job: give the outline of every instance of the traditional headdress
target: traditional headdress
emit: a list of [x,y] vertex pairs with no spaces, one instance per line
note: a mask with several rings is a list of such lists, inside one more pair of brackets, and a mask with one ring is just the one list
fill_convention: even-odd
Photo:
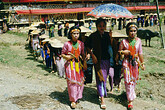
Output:
[[80,31],[79,29],[73,29],[73,31],[72,29],[70,33],[73,33],[75,31],[81,32]]

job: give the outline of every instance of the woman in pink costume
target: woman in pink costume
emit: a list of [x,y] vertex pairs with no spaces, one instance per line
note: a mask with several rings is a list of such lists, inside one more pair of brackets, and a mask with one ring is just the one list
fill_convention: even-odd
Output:
[[[85,58],[84,51],[84,43],[79,40],[78,40],[80,36],[81,31],[79,27],[73,26],[70,30],[68,36],[69,40],[70,38],[71,40],[65,43],[62,50],[62,56],[65,60],[66,58],[65,68],[65,72],[67,81],[67,85],[68,89],[69,99],[71,103],[71,108],[76,108],[76,103],[80,101],[77,101],[82,98],[82,95],[84,87],[84,74],[82,68],[82,66],[84,70],[85,69],[87,68],[85,64],[86,63],[84,59]],[[81,58],[83,62],[83,64],[81,64],[81,63]]]
[[136,84],[138,79],[139,73],[139,65],[143,71],[145,68],[143,60],[142,46],[141,41],[137,36],[136,38],[138,26],[136,23],[132,22],[131,22],[127,24],[126,28],[126,32],[128,36],[128,39],[125,39],[121,41],[119,49],[119,53],[124,57],[123,64],[123,69],[122,71],[124,75],[125,86],[126,90],[127,100],[129,101],[128,105],[128,109],[132,109],[133,107],[132,101],[136,98],[135,87]]

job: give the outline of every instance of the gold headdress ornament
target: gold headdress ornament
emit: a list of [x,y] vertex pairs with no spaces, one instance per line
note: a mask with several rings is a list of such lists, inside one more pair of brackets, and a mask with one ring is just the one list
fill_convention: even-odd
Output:
[[70,33],[73,33],[75,31],[81,32],[80,31],[79,29],[73,29],[73,31],[72,29]]
[[133,27],[138,28],[135,24],[133,24],[129,26],[129,28]]

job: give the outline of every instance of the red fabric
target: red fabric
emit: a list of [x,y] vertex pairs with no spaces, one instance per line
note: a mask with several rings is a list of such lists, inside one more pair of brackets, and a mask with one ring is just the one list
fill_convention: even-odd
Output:
[[[17,10],[15,11],[19,14],[55,14],[60,13],[58,14],[63,13],[74,13],[85,12],[89,12],[93,9],[95,8],[91,7],[89,8],[81,8],[67,9],[42,9],[28,10]],[[137,6],[135,7],[124,7],[126,8],[130,11],[135,10],[151,10],[155,9],[156,11],[156,6]],[[165,9],[165,6],[159,6],[159,9]]]
[[[135,10],[154,10],[155,9],[156,11],[156,6],[138,6],[134,7],[124,7],[130,11]],[[165,9],[165,6],[159,6],[159,9]]]
[[55,14],[60,13],[58,14],[65,13],[72,13],[85,12],[89,12],[93,9],[95,8],[75,8],[73,9],[42,9],[28,10],[16,10],[17,14]]
[[60,1],[58,0],[2,0],[2,2],[7,2],[18,3],[22,3],[35,2],[47,2]]

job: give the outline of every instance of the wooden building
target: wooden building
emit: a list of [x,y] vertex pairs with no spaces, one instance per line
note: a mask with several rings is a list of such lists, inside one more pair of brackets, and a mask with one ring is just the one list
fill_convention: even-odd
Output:
[[[67,20],[65,19],[73,20],[77,19],[75,20],[88,19],[89,17],[85,15],[94,8],[102,4],[109,3],[113,3],[118,4],[123,6],[132,12],[134,15],[139,14],[152,13],[156,13],[156,7],[155,2],[149,2],[149,0],[2,0],[2,1],[4,4],[5,10],[9,10],[9,23],[22,23],[36,22],[41,21],[47,19],[56,21]],[[165,1],[163,0],[159,0],[159,6],[160,12],[164,12],[165,10]]]

